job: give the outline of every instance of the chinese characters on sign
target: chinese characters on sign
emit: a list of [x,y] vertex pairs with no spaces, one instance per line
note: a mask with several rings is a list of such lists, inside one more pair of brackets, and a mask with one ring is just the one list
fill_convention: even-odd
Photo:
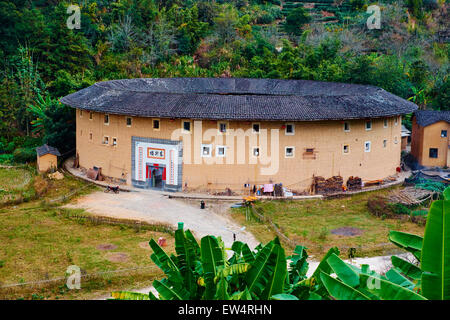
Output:
[[148,147],[147,150],[147,156],[148,158],[159,159],[165,159],[165,150],[163,149],[154,148]]

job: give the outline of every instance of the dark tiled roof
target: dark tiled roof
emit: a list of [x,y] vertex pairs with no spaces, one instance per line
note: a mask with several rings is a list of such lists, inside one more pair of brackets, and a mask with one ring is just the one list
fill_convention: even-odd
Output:
[[450,111],[443,111],[425,110],[415,111],[414,115],[416,118],[417,123],[421,126],[427,126],[440,121],[445,121],[450,124]]
[[384,90],[373,86],[300,80],[250,79],[228,78],[178,78],[142,79],[115,80],[97,83],[87,88],[61,98],[61,102],[76,108],[105,113],[146,117],[206,119],[219,120],[283,120],[300,121],[335,120],[391,116],[410,113],[417,109],[416,105]]
[[37,151],[38,156],[43,156],[47,154],[53,154],[51,155],[61,156],[61,155],[57,148],[49,146],[47,144],[43,144],[45,145],[36,148],[36,153]]

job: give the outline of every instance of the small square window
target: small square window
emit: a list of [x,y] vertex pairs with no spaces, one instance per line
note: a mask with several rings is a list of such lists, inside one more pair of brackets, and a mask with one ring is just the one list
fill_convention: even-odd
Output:
[[314,154],[314,148],[306,148],[305,153],[310,154]]
[[438,158],[438,149],[436,148],[430,148],[429,151],[429,157],[432,158]]
[[285,134],[288,135],[294,135],[295,133],[295,128],[294,124],[286,124],[285,130]]
[[113,146],[117,146],[117,138],[113,138],[112,143]]
[[370,141],[366,141],[364,146],[365,146],[364,148],[365,152],[370,152],[371,150],[371,143]]
[[219,157],[225,157],[226,153],[226,147],[224,146],[217,146],[216,149],[216,156]]
[[366,121],[366,125],[365,126],[366,130],[371,130],[372,128],[372,121]]
[[394,138],[394,143],[397,144],[398,144],[398,138],[396,135]]
[[253,133],[259,133],[260,131],[260,124],[258,123],[253,123],[252,127]]
[[132,123],[132,118],[130,117],[126,117],[126,125],[129,127],[131,127]]
[[383,147],[386,148],[387,146],[387,140],[383,140]]
[[89,112],[89,120],[92,120],[93,118],[93,112]]
[[349,152],[349,145],[344,145],[343,148],[343,152],[344,154],[348,154]]
[[109,143],[109,137],[108,136],[104,136],[103,138],[103,142],[102,143],[106,145],[110,144]]
[[350,132],[350,123],[348,122],[344,122],[344,131],[346,132]]
[[227,129],[227,123],[223,122],[219,122],[219,132],[222,133],[226,133]]
[[[160,129],[160,120],[158,119],[153,119],[153,129],[158,130]],[[190,127],[189,128],[190,130]]]
[[80,117],[84,116],[83,115],[83,110],[81,109],[80,108],[79,113]]
[[399,117],[395,117],[394,120],[394,125],[396,125],[397,127],[399,120],[400,117],[398,116]]
[[252,153],[254,157],[259,157],[260,153],[259,147],[255,147],[254,146],[253,151]]
[[109,116],[110,115],[106,114],[104,116],[104,123],[105,125],[109,125]]
[[447,130],[441,130],[441,137],[443,138],[447,137]]
[[388,119],[384,119],[383,124],[384,128],[388,128]]
[[211,157],[211,152],[212,146],[209,144],[202,144],[201,149],[201,156],[204,157]]
[[191,122],[189,121],[183,121],[183,131],[186,132],[190,133],[191,131]]
[[288,158],[294,157],[294,152],[295,148],[293,147],[286,147],[285,150],[285,157]]

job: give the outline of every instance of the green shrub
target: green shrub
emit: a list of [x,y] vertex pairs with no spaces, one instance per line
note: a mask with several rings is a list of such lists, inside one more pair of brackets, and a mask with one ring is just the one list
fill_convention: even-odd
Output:
[[392,211],[396,214],[405,215],[409,215],[412,213],[411,209],[410,209],[406,206],[400,203],[396,203],[391,205]]
[[274,21],[274,17],[269,13],[268,12],[264,12],[262,15],[257,18],[257,23],[262,24],[269,24],[273,22]]
[[0,154],[0,164],[12,164],[14,159],[13,155],[11,154]]
[[427,210],[415,210],[417,211],[412,211],[411,214],[411,216],[425,216],[429,213],[428,212]]
[[24,163],[31,162],[36,160],[36,152],[34,148],[16,148],[18,149],[14,150],[13,157],[15,162],[20,163]]

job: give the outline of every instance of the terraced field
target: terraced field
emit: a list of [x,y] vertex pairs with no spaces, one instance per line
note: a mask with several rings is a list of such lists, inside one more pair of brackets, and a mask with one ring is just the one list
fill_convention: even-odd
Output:
[[[302,7],[308,12],[311,17],[313,22],[318,23],[325,23],[329,24],[338,23],[342,23],[347,20],[352,16],[352,9],[349,0],[345,0],[339,5],[335,4],[335,0],[315,0],[311,1],[305,0],[296,0],[294,1],[285,1],[282,5],[282,13],[284,17],[287,17],[295,8]],[[281,22],[279,25],[282,30],[284,27],[284,22]]]

